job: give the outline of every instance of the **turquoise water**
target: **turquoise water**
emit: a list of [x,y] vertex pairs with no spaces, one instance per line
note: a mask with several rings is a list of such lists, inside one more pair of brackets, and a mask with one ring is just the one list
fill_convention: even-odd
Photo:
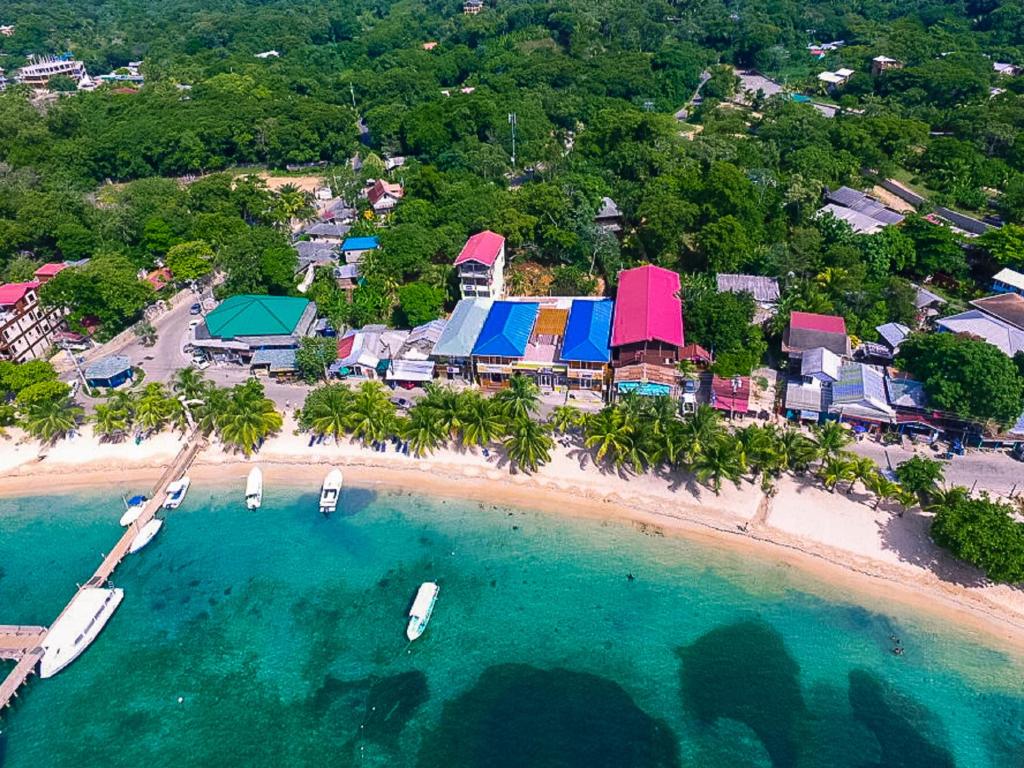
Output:
[[[6,768],[217,766],[544,766],[710,766],[1016,766],[1024,764],[1024,697],[1018,663],[997,652],[927,628],[920,621],[801,591],[787,569],[681,540],[644,535],[631,527],[400,493],[346,489],[343,513],[326,520],[317,514],[315,493],[272,487],[257,513],[241,508],[242,479],[229,491],[196,485],[150,547],[125,561],[115,576],[127,597],[96,643],[70,667],[52,680],[35,680],[0,724],[0,765]],[[94,495],[1,500],[0,508],[0,623],[47,623],[118,535],[118,501]],[[441,598],[425,636],[410,647],[404,637],[406,611],[420,581],[438,580]],[[894,634],[907,650],[900,658],[891,654]]]

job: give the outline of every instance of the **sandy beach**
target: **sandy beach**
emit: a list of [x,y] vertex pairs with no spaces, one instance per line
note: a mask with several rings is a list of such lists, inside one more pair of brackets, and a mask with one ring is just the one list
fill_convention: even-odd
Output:
[[[557,445],[552,462],[533,475],[512,474],[501,455],[491,450],[489,457],[477,450],[441,450],[424,459],[372,451],[347,441],[309,446],[308,435],[293,435],[295,425],[289,418],[281,435],[267,442],[254,459],[224,452],[215,442],[202,452],[189,472],[195,483],[238,485],[240,493],[251,463],[260,464],[267,484],[319,486],[327,464],[343,468],[347,484],[402,490],[632,524],[641,534],[682,536],[775,564],[790,571],[800,588],[881,606],[897,603],[938,627],[955,627],[971,639],[1024,654],[1024,592],[1008,586],[990,584],[976,571],[956,562],[929,541],[927,515],[919,511],[899,516],[894,508],[873,509],[875,501],[860,489],[830,494],[810,479],[783,477],[773,498],[767,500],[757,486],[744,480],[739,488],[727,483],[718,497],[685,475],[633,475],[594,467],[588,452]],[[109,487],[112,494],[143,491],[154,482],[181,446],[180,436],[164,433],[141,443],[101,444],[87,430],[74,440],[61,442],[41,455],[38,443],[20,440],[16,432],[0,443],[0,495],[30,495]]]

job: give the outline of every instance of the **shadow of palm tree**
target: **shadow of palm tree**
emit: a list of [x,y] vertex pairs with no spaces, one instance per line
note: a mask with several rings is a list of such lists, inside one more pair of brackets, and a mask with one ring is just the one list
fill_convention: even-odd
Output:
[[981,587],[992,583],[982,571],[956,559],[933,542],[929,534],[931,517],[920,511],[909,511],[904,516],[892,515],[877,524],[882,544],[886,549],[895,553],[902,561],[928,570],[944,581],[966,587]]

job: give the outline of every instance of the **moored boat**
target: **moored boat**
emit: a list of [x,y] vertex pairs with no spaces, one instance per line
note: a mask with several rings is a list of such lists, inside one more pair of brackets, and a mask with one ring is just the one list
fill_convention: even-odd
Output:
[[420,586],[409,612],[409,620],[406,633],[410,642],[419,638],[424,632],[431,617],[439,592],[439,586],[433,582],[425,582]]
[[42,643],[44,653],[40,663],[40,677],[51,678],[78,657],[98,635],[123,599],[123,589],[88,587],[80,590],[71,601],[61,616],[56,620],[47,633]]
[[332,469],[327,475],[322,485],[319,504],[321,514],[328,515],[335,511],[338,504],[343,483],[343,477],[341,471],[337,469]]
[[250,472],[247,479],[245,495],[246,508],[252,510],[260,508],[262,501],[263,486],[262,473],[259,467],[253,467]]
[[133,553],[138,551],[147,545],[158,533],[164,522],[163,520],[157,518],[153,518],[142,527],[129,546],[128,552]]
[[120,525],[124,526],[128,526],[135,522],[141,515],[145,508],[147,497],[143,495],[137,495],[125,501],[126,510],[120,519]]
[[167,487],[165,499],[162,506],[166,509],[176,509],[183,501],[190,485],[190,480],[188,476],[184,476],[178,480],[171,482]]

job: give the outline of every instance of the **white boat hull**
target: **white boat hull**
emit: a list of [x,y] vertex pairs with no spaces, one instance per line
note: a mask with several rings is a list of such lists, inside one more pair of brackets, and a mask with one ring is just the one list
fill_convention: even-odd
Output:
[[91,587],[82,589],[72,600],[68,607],[49,630],[42,644],[44,654],[40,663],[40,677],[47,678],[54,676],[79,656],[98,635],[123,600],[123,589],[108,589]]
[[343,484],[343,477],[340,470],[334,469],[329,473],[325,479],[321,489],[320,500],[320,512],[326,516],[336,511],[340,496]]
[[123,514],[119,521],[121,526],[126,527],[132,524],[141,516],[145,509],[146,502],[141,503],[129,506]]
[[407,639],[411,642],[421,637],[429,622],[439,593],[439,586],[432,582],[425,582],[420,586],[409,612],[409,620],[406,633]]
[[258,467],[254,467],[250,472],[247,480],[245,502],[248,510],[260,509],[262,502],[263,484],[261,471]]
[[179,507],[184,500],[190,486],[190,480],[187,476],[171,483],[167,487],[167,495],[162,505],[164,509],[175,509]]
[[160,519],[154,518],[144,525],[136,536],[129,545],[128,553],[134,553],[140,550],[152,541],[163,525],[164,521]]

